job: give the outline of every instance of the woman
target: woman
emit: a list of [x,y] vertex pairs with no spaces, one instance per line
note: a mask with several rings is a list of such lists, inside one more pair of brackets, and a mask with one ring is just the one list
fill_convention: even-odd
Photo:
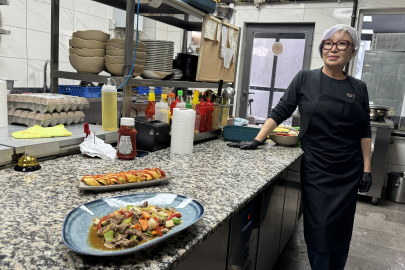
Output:
[[371,185],[371,169],[370,165],[371,135],[367,88],[365,83],[347,75],[343,71],[344,67],[357,52],[360,45],[360,35],[355,29],[349,26],[339,24],[325,31],[319,48],[324,64],[323,68],[315,70],[302,70],[296,75],[278,104],[272,111],[254,141],[228,145],[245,149],[254,149],[282,122],[289,117],[299,107],[301,124],[299,137],[304,152],[301,165],[302,198],[304,213],[304,234],[307,245],[309,259],[312,269],[318,270],[339,269],[344,269],[349,250],[352,233],[358,189],[362,192],[367,192]]

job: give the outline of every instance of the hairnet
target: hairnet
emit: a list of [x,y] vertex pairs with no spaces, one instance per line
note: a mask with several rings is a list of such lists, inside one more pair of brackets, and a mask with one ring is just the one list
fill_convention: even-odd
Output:
[[[342,24],[338,24],[326,30],[323,34],[322,41],[330,38],[335,34],[340,31],[342,31],[342,33],[347,32],[349,33],[352,39],[353,43],[353,48],[356,52],[357,53],[361,43],[361,38],[359,32],[354,28],[348,25]],[[319,51],[322,58],[322,44],[319,45]]]

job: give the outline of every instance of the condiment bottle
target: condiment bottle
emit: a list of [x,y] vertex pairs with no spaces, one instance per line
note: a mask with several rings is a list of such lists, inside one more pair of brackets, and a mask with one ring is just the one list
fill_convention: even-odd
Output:
[[177,97],[179,101],[176,105],[176,108],[184,108],[186,107],[186,103],[184,101],[183,96],[183,92],[182,90],[178,90],[178,97]]
[[102,90],[101,88],[102,96],[102,129],[108,131],[116,131],[117,129],[117,91],[116,86],[111,85],[111,82],[109,77],[107,80],[107,84],[103,85]]
[[191,109],[192,107],[192,103],[191,105],[190,100],[187,100],[186,107],[187,108]]
[[169,108],[171,105],[171,104],[175,99],[175,94],[173,93],[169,93],[168,96],[168,101],[167,101]]
[[212,121],[212,130],[215,130],[219,129],[219,119],[220,107],[219,103],[215,101],[216,102],[210,104],[213,104],[213,108]]
[[193,98],[192,107],[193,110],[196,110],[196,108],[199,103],[199,92],[198,90],[194,90],[194,94]]
[[167,102],[167,94],[161,94],[161,98],[162,98],[164,102]]
[[119,159],[127,160],[134,159],[137,153],[136,144],[136,138],[137,132],[135,129],[135,123],[134,118],[121,118],[121,125],[118,131],[117,153],[116,154]]
[[200,108],[199,108],[201,116],[201,119],[199,132],[201,133],[206,131],[206,121],[207,111],[207,107],[206,103],[203,103],[203,99],[201,99],[201,101],[199,105]]
[[154,88],[150,88],[149,93],[148,101],[148,105],[146,109],[145,110],[145,116],[151,119],[154,119],[155,113],[155,104],[156,106],[155,97]]
[[[201,121],[201,116],[200,105],[201,104],[203,103],[202,98],[200,104],[199,104],[197,104],[195,108],[196,113],[195,126],[194,131],[195,129],[195,133],[198,133],[200,129]],[[193,102],[194,104],[194,101]]]
[[176,106],[178,102],[178,97],[177,95],[176,100],[172,101],[170,107],[170,112],[172,116],[173,114],[173,109],[177,107]]
[[210,103],[210,99],[208,97],[207,101],[207,105],[206,122],[206,131],[211,131],[212,129],[213,111],[214,107],[213,103]]
[[165,123],[169,123],[169,108],[167,103],[165,102],[164,101],[164,97],[161,96],[161,101],[156,104],[155,109],[155,119]]

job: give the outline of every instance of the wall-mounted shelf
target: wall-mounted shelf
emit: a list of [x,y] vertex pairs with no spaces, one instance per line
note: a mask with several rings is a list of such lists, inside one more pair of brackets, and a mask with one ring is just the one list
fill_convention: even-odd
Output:
[[11,31],[0,28],[0,34],[4,34],[8,35],[11,33],[9,32]]
[[9,0],[0,0],[0,5],[9,5]]

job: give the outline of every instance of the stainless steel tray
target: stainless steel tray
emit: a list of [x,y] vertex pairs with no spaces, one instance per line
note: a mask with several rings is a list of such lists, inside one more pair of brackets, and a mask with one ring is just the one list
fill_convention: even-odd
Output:
[[78,175],[79,184],[78,188],[81,190],[91,191],[96,192],[103,192],[119,190],[131,189],[145,187],[157,185],[164,183],[165,183],[169,180],[174,178],[175,177],[169,175],[166,178],[140,182],[137,183],[119,184],[99,186],[89,186],[84,183],[80,181],[82,177]]

